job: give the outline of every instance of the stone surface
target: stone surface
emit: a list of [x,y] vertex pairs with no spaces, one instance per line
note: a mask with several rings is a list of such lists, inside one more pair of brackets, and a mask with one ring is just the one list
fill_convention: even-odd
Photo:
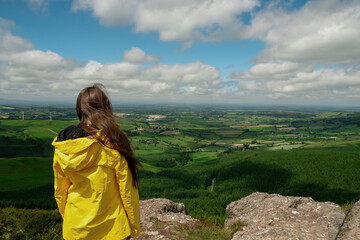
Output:
[[231,203],[227,206],[226,211],[228,217],[225,223],[225,228],[229,227],[235,222],[240,221],[246,224],[243,230],[235,233],[232,240],[272,239],[276,240],[301,239],[305,240],[318,239],[324,239],[335,240],[337,236],[345,218],[345,214],[338,205],[330,202],[315,202],[312,198],[302,197],[288,197],[275,194],[260,193],[256,192],[240,200]]
[[157,239],[162,239],[166,240],[171,238],[172,234],[171,229],[175,226],[179,224],[192,224],[197,222],[198,220],[195,219],[186,214],[185,204],[181,203],[175,203],[170,200],[161,198],[157,198],[153,199],[145,200],[140,201],[141,228],[141,235],[135,239],[150,239],[148,240]]
[[342,240],[359,240],[360,238],[360,201],[357,201],[352,208],[351,212],[349,215],[349,217],[346,222],[343,228],[343,235],[339,238]]

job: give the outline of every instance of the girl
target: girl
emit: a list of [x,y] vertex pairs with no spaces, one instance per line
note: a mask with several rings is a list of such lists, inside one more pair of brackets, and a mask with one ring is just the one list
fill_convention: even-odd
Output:
[[110,102],[103,90],[104,86],[98,83],[84,89],[79,93],[76,104],[76,111],[81,124],[77,126],[70,126],[60,132],[52,144],[55,148],[53,167],[55,180],[54,185],[56,202],[63,219],[63,239],[68,240],[80,239],[93,240],[109,239],[114,240],[125,239],[138,236],[140,231],[140,216],[138,190],[138,166],[142,166],[135,157],[131,149],[129,141],[125,134],[120,130],[114,119]]

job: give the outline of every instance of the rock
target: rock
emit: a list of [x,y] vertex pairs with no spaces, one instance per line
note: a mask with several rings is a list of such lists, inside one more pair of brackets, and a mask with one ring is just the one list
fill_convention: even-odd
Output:
[[226,207],[227,218],[225,222],[226,229],[239,220],[247,225],[242,230],[235,233],[232,240],[273,239],[279,240],[298,239],[324,239],[335,240],[337,236],[345,218],[345,214],[338,205],[330,202],[315,202],[312,198],[304,197],[292,197],[257,192],[239,200],[231,203]]
[[171,229],[175,226],[179,224],[187,224],[189,225],[197,222],[198,220],[193,218],[186,214],[186,209],[184,203],[175,203],[170,200],[161,198],[157,198],[153,199],[145,200],[140,201],[141,228],[141,232],[140,236],[135,239],[147,239],[165,239],[163,240],[170,239],[167,237],[172,235]]
[[352,208],[350,215],[348,220],[344,226],[343,231],[343,235],[339,238],[342,240],[359,240],[360,238],[360,201],[357,201]]
[[150,217],[169,212],[186,214],[185,204],[181,203],[175,203],[170,200],[162,198],[153,198],[155,199],[144,200],[140,201],[141,220],[148,220]]

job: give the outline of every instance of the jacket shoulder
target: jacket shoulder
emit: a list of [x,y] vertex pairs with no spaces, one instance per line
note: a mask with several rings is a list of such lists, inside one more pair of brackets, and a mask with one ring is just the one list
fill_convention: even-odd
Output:
[[69,140],[70,139],[75,139],[85,137],[89,135],[85,132],[85,130],[78,126],[72,125],[71,125],[60,131],[57,137],[56,142]]

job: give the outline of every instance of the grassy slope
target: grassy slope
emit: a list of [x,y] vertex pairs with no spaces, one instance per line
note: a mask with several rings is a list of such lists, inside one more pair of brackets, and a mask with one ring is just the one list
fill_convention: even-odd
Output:
[[51,142],[56,135],[54,132],[58,132],[65,127],[73,124],[77,124],[77,121],[72,121],[56,120],[52,121],[46,120],[0,120],[0,144],[5,151],[14,155],[0,157],[0,207],[13,205],[18,207],[52,209],[56,209],[56,205],[53,196],[52,150]]
[[26,239],[49,240],[61,240],[62,238],[61,234],[62,222],[60,214],[55,210],[50,211],[34,209],[30,210],[24,209],[17,209],[12,207],[10,208],[4,208],[0,209],[0,221],[1,225],[0,232],[0,239],[9,240]]
[[[215,146],[205,147],[209,152],[194,152],[189,154],[193,161],[192,164],[165,169],[153,166],[157,163],[162,163],[169,167],[176,166],[168,160],[185,155],[176,146],[190,148],[214,141],[219,137],[207,130],[225,126],[212,121],[203,126],[200,119],[185,121],[186,131],[182,135],[170,136],[155,136],[147,133],[133,138],[143,141],[154,139],[158,140],[157,145],[150,145],[145,142],[138,142],[136,154],[146,161],[144,168],[141,172],[140,193],[142,199],[157,197],[164,197],[177,201],[184,202],[190,214],[194,217],[221,224],[225,218],[225,206],[230,202],[250,194],[255,191],[260,191],[287,195],[310,196],[319,201],[332,201],[342,205],[358,200],[360,180],[359,139],[355,137],[351,139],[343,133],[344,137],[339,138],[335,141],[307,141],[306,146],[298,149],[271,151],[262,150],[226,152],[222,153],[224,149]],[[0,158],[0,206],[14,205],[19,207],[52,209],[56,207],[53,198],[51,160],[52,151],[50,143],[55,135],[52,131],[57,132],[69,125],[78,123],[77,121],[19,120],[5,121],[0,121],[0,136],[7,136],[13,139],[24,140],[32,139],[41,140],[48,144],[48,148],[38,155],[24,156],[14,158],[4,157]],[[279,145],[284,141],[280,138],[295,138],[297,134],[285,134],[281,136],[265,135],[265,137]],[[263,132],[250,132],[240,137],[239,141],[249,141],[259,138]],[[197,144],[193,143],[199,135],[205,137]],[[29,143],[23,150],[28,152],[34,146]],[[211,183],[215,177],[215,184],[214,191],[210,192]],[[125,124],[127,129],[134,129],[130,122]],[[0,142],[3,147],[10,147],[7,142]],[[311,128],[322,128],[319,124]],[[13,144],[14,150],[20,145]],[[199,131],[195,133],[191,128],[195,128]],[[235,140],[225,139],[230,143]],[[265,126],[258,126],[257,129],[261,129]]]
[[[224,207],[230,202],[239,199],[256,191],[311,197],[318,201],[332,201],[339,204],[344,204],[358,200],[360,181],[359,171],[360,167],[360,156],[359,149],[355,146],[347,148],[313,149],[297,149],[285,151],[248,151],[223,154],[217,159],[181,167],[163,170],[156,175],[146,172],[142,174],[140,189],[143,198],[156,197],[165,197],[185,203],[190,214],[194,217],[219,222],[224,221],[225,217]],[[209,191],[213,177],[216,181],[214,191]]]
[[[0,231],[0,239],[9,240],[25,239],[48,240],[62,240],[62,223],[60,214],[56,211],[53,210],[49,211],[34,209],[19,209],[11,207],[0,209],[0,222],[1,226]],[[168,224],[160,221],[155,218],[152,220],[155,226],[152,226],[169,239],[178,240],[178,239],[191,240],[230,240],[235,232],[242,229],[244,225],[240,221],[226,230],[221,226],[208,222],[200,221],[190,226],[173,223],[176,225],[172,228],[168,228]]]

